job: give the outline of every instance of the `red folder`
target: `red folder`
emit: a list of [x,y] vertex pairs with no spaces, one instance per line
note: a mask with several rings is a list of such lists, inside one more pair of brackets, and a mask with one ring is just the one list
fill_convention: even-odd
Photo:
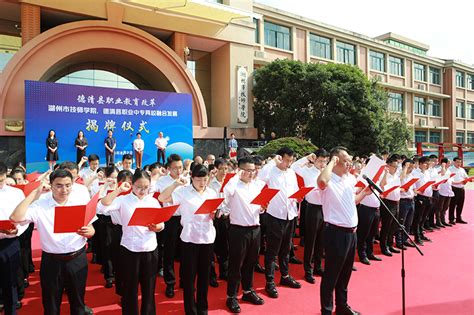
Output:
[[55,208],[54,233],[74,233],[82,227],[88,225],[95,216],[98,199],[98,192],[89,202],[87,205],[67,206],[59,206]]
[[176,211],[178,209],[179,205],[170,206],[161,208],[136,208],[127,226],[147,226],[150,224],[157,224],[168,221]]
[[40,186],[41,182],[39,181],[34,181],[24,185],[26,184],[18,185],[11,186],[19,189],[22,190],[25,196],[27,196],[34,190]]
[[[117,196],[121,196],[126,195],[130,193],[131,193],[132,189],[129,190],[124,192],[122,192]],[[115,190],[109,190],[108,189],[107,194],[109,194]]]
[[396,189],[400,187],[401,186],[395,185],[397,186],[394,186],[385,191],[382,192],[381,196],[384,197],[388,195]]
[[447,182],[448,180],[449,179],[444,179],[440,181],[435,183],[436,184],[433,184],[434,187],[438,187],[438,186]]
[[79,184],[84,185],[84,180],[80,177],[78,177],[75,182]]
[[314,189],[314,187],[300,187],[300,189],[296,192],[287,198],[293,198],[298,200],[302,200],[306,195]]
[[429,181],[424,184],[424,185],[417,189],[419,193],[420,192],[423,193],[427,188],[435,183],[435,181]]
[[157,201],[160,194],[160,192],[154,192],[153,194],[153,198],[157,199]]
[[463,182],[465,183],[469,182],[473,182],[474,180],[474,176],[466,178]]
[[221,186],[220,193],[222,193],[224,189],[224,188],[227,184],[231,178],[232,178],[237,174],[235,173],[227,173],[225,176],[224,180],[223,181],[222,188]]
[[360,188],[365,188],[366,186],[362,181],[358,181],[355,185],[355,187]]
[[376,183],[378,182],[386,167],[386,165],[382,165],[384,166],[381,166],[376,174],[372,179],[373,182]]
[[11,221],[7,220],[0,220],[0,230],[10,230],[15,229],[15,226]]
[[261,194],[257,195],[251,203],[252,204],[263,206],[267,205],[280,190],[276,189],[269,188],[265,188],[259,193]]
[[197,210],[194,214],[209,214],[215,211],[224,200],[224,198],[217,198],[213,199],[209,199],[204,201],[204,202]]
[[25,175],[26,180],[28,180],[28,182],[32,182],[37,180],[41,175],[38,171],[36,171]]
[[295,173],[299,189],[300,188],[306,187],[305,186],[304,178],[296,173]]
[[404,184],[400,186],[400,188],[406,191],[408,191],[411,186],[419,180],[419,178],[412,178],[411,180]]

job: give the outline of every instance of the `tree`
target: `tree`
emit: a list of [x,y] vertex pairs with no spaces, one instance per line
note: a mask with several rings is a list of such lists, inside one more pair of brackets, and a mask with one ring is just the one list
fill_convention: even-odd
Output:
[[315,145],[307,141],[300,139],[296,137],[289,137],[285,138],[279,138],[268,143],[264,146],[258,150],[258,154],[267,157],[274,153],[283,147],[287,147],[291,149],[296,153],[297,157],[302,157],[311,153],[318,149]]
[[379,152],[384,149],[394,152],[406,149],[406,143],[409,139],[410,133],[406,124],[406,119],[388,114],[387,105],[388,100],[386,91],[375,81],[370,81],[360,69],[354,66],[339,64],[304,64],[297,61],[277,60],[255,71],[255,78],[254,95],[256,99],[254,107],[257,129],[268,131],[275,131],[282,136],[296,136],[308,138],[317,146],[329,149],[337,145],[342,145],[347,147],[356,154],[367,154],[371,152]]

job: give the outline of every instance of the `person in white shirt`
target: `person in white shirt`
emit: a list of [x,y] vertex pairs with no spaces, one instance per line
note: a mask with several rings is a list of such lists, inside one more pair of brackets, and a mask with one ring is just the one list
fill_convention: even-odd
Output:
[[121,166],[120,170],[125,170],[129,171],[133,174],[135,170],[132,168],[133,160],[133,156],[130,154],[124,154],[122,158],[122,168]]
[[444,176],[447,177],[447,181],[439,185],[439,200],[438,202],[439,216],[437,219],[437,225],[444,227],[449,226],[453,226],[446,221],[446,213],[449,207],[452,197],[454,197],[454,193],[451,185],[454,179],[451,177],[451,172],[449,169],[452,162],[447,158],[441,159],[442,169],[445,170]]
[[[317,186],[316,180],[328,161],[329,153],[323,149],[318,149],[313,153],[297,161],[291,166],[297,174],[303,177],[305,186],[316,187],[312,191],[305,196],[307,207],[305,211],[305,216],[304,225],[305,223],[304,236],[305,243],[304,250],[304,260],[305,280],[310,283],[316,283],[313,274],[322,276],[323,271],[322,267],[323,245],[323,232],[324,224],[321,199],[321,192]],[[314,257],[314,270],[311,263]]]
[[[149,194],[150,186],[150,176],[144,171],[137,169],[133,176],[131,185],[127,182],[123,182],[119,187],[102,199],[98,208],[101,212],[117,217],[122,228],[122,233],[120,252],[122,263],[124,269],[122,275],[123,286],[122,307],[122,314],[127,315],[150,314],[156,314],[155,297],[155,288],[158,259],[156,232],[162,231],[165,227],[164,223],[155,224],[151,224],[147,226],[129,226],[128,224],[134,213],[136,208],[160,208],[158,201]],[[141,310],[139,313],[138,296],[138,289],[140,285],[142,299]],[[132,192],[123,196],[119,196],[121,193],[128,192],[131,188]],[[115,212],[116,216],[112,214]]]
[[336,314],[360,314],[351,309],[347,302],[348,285],[350,280],[354,260],[356,243],[356,229],[358,222],[356,206],[364,197],[372,192],[367,189],[363,189],[356,196],[354,189],[355,182],[350,172],[352,165],[352,159],[345,147],[336,147],[330,151],[330,161],[321,173],[317,180],[318,186],[322,191],[322,201],[324,220],[326,224],[324,237],[325,243],[325,269],[322,279],[320,289],[321,311],[323,315],[331,315],[333,308],[333,292],[336,291]]
[[270,298],[278,298],[278,292],[276,288],[274,280],[275,266],[275,258],[278,257],[281,277],[280,282],[281,285],[293,288],[301,288],[301,284],[289,275],[289,256],[294,228],[293,219],[298,216],[297,203],[295,199],[288,198],[299,190],[295,172],[290,167],[293,161],[295,153],[290,148],[284,147],[276,152],[276,157],[259,172],[259,179],[261,180],[271,188],[280,190],[270,202],[267,208],[266,226],[267,242],[267,248],[265,254],[265,260],[266,283],[265,290]]
[[[404,225],[405,230],[409,233],[412,225],[414,212],[414,198],[415,194],[414,189],[414,184],[407,189],[409,190],[400,189],[399,219],[399,222]],[[402,170],[400,176],[400,182],[401,186],[407,183],[415,177],[411,174],[414,168],[414,161],[410,159],[405,159],[402,163]],[[406,235],[402,232],[398,232],[396,236],[396,240],[397,248],[410,247],[414,247],[413,243],[409,241]]]
[[[400,253],[400,251],[393,246],[393,237],[398,227],[390,214],[386,211],[387,209],[380,209],[381,221],[382,223],[380,233],[380,246],[382,254],[388,256],[392,256],[392,253]],[[400,186],[400,178],[397,173],[398,167],[398,159],[391,157],[386,161],[387,165],[386,171],[381,181],[381,188],[385,191],[395,186]],[[400,188],[397,188],[388,194],[383,196],[383,200],[388,209],[396,218],[398,218],[400,197]]]
[[[5,314],[16,314],[16,309],[21,307],[21,300],[24,294],[23,280],[26,276],[21,264],[20,245],[19,237],[27,230],[28,225],[17,225],[12,228],[7,230],[0,230],[0,287],[2,294]],[[4,221],[8,221],[10,216],[17,205],[24,200],[24,193],[19,189],[6,185],[7,172],[7,168],[5,164],[0,161],[0,220]],[[22,279],[19,283],[18,278]]]
[[[165,295],[169,298],[174,297],[174,289],[176,282],[176,278],[174,268],[174,263],[176,254],[176,250],[180,240],[179,236],[182,230],[180,208],[179,208],[167,222],[165,222],[167,228],[159,236],[159,243],[163,243],[163,277],[166,284]],[[160,177],[155,186],[155,191],[161,193],[183,175],[183,164],[181,156],[172,153],[168,158],[166,166],[169,173],[165,176]],[[164,206],[169,206],[173,203],[165,203]],[[177,190],[183,189],[182,187],[178,187]]]
[[42,252],[40,279],[43,305],[45,314],[59,314],[63,291],[66,290],[69,300],[71,314],[86,314],[86,308],[84,301],[86,283],[88,268],[85,247],[87,239],[93,236],[95,232],[91,223],[78,229],[76,233],[54,233],[54,221],[55,207],[62,206],[82,205],[76,201],[70,198],[73,185],[73,177],[69,171],[64,169],[56,169],[50,176],[50,182],[52,194],[45,198],[39,198],[47,185],[43,183],[15,208],[9,220],[23,225],[34,221],[39,233]]
[[155,141],[155,145],[157,148],[157,162],[164,164],[165,164],[166,160],[166,148],[168,144],[169,139],[168,137],[164,138],[163,136],[163,132],[160,131],[159,134],[158,138]]
[[[433,185],[432,188],[433,194],[432,192],[431,203],[432,205],[427,217],[424,227],[424,229],[430,231],[434,230],[438,230],[442,227],[438,227],[435,223],[435,217],[439,212],[438,208],[439,202],[439,187]],[[433,154],[429,156],[430,160],[429,166],[429,170],[431,179],[437,182],[442,178],[440,174],[441,170],[441,165],[439,165],[439,161],[438,156]]]
[[415,190],[416,194],[415,201],[415,209],[413,222],[412,226],[415,238],[415,242],[419,245],[423,245],[423,241],[431,242],[431,239],[425,236],[423,226],[424,222],[431,208],[432,187],[430,186],[423,191],[424,192],[417,190],[419,189],[428,182],[431,181],[431,175],[429,169],[429,157],[424,156],[419,159],[418,165],[419,164],[418,168],[413,171],[413,176],[420,179],[415,183]]
[[229,254],[229,273],[227,287],[227,296],[226,305],[232,313],[236,313],[240,312],[240,307],[238,303],[237,298],[240,282],[242,282],[243,295],[242,300],[247,301],[255,305],[262,305],[265,301],[257,295],[253,287],[253,273],[254,267],[258,260],[260,247],[260,225],[259,216],[263,209],[259,206],[250,203],[259,193],[263,187],[259,182],[255,181],[257,171],[253,159],[249,157],[245,157],[238,160],[239,174],[233,177],[224,188],[225,201],[230,213],[229,246],[232,250]]
[[[83,157],[79,163],[78,166],[79,170],[80,169],[79,173],[79,177],[80,177],[84,180],[84,184],[89,187],[90,182],[88,186],[88,180],[96,174],[99,167],[99,156],[95,154],[91,154],[87,157]],[[82,167],[82,166],[85,162],[89,162],[89,167],[80,168]]]
[[208,310],[208,303],[207,299],[209,280],[210,265],[216,233],[213,222],[215,212],[208,214],[194,214],[198,209],[206,200],[218,198],[216,192],[208,187],[209,174],[206,166],[196,164],[191,173],[192,183],[178,190],[176,188],[186,185],[187,181],[180,177],[161,193],[159,197],[159,201],[164,202],[170,202],[180,205],[179,210],[181,213],[181,223],[183,227],[180,237],[182,242],[181,249],[181,267],[185,315],[207,314]]
[[462,212],[464,204],[465,196],[465,187],[466,181],[465,181],[468,177],[466,172],[462,166],[464,161],[458,157],[453,158],[453,166],[450,167],[450,172],[455,175],[451,184],[454,195],[451,200],[449,208],[449,223],[453,225],[457,223],[466,224],[467,222],[462,219]]
[[136,168],[142,168],[142,165],[143,153],[145,145],[143,140],[141,138],[141,134],[139,131],[136,135],[136,139],[133,142],[133,146],[135,154],[136,162]]

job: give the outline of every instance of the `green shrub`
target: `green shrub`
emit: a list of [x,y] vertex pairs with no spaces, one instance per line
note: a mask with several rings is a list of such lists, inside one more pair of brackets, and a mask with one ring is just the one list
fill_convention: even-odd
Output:
[[318,149],[315,145],[305,140],[300,139],[296,137],[287,137],[285,138],[280,138],[272,141],[267,144],[258,150],[258,154],[264,156],[265,158],[274,153],[279,149],[283,147],[288,147],[292,149],[292,150],[296,152],[298,158],[302,157],[311,153]]

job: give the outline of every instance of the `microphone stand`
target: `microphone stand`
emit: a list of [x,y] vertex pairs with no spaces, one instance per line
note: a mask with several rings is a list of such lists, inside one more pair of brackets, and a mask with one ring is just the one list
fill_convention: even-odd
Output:
[[[377,198],[383,206],[384,210],[388,213],[389,213],[392,218],[396,224],[397,224],[399,229],[415,247],[421,256],[424,256],[423,252],[420,249],[414,241],[412,240],[402,224],[398,221],[394,214],[391,212],[387,206],[382,200],[379,195],[376,194],[372,185],[368,184],[369,187],[372,192]],[[405,250],[403,248],[403,243],[402,245],[401,253],[402,259],[401,273],[402,283],[402,314],[405,315],[405,259],[404,254]]]

